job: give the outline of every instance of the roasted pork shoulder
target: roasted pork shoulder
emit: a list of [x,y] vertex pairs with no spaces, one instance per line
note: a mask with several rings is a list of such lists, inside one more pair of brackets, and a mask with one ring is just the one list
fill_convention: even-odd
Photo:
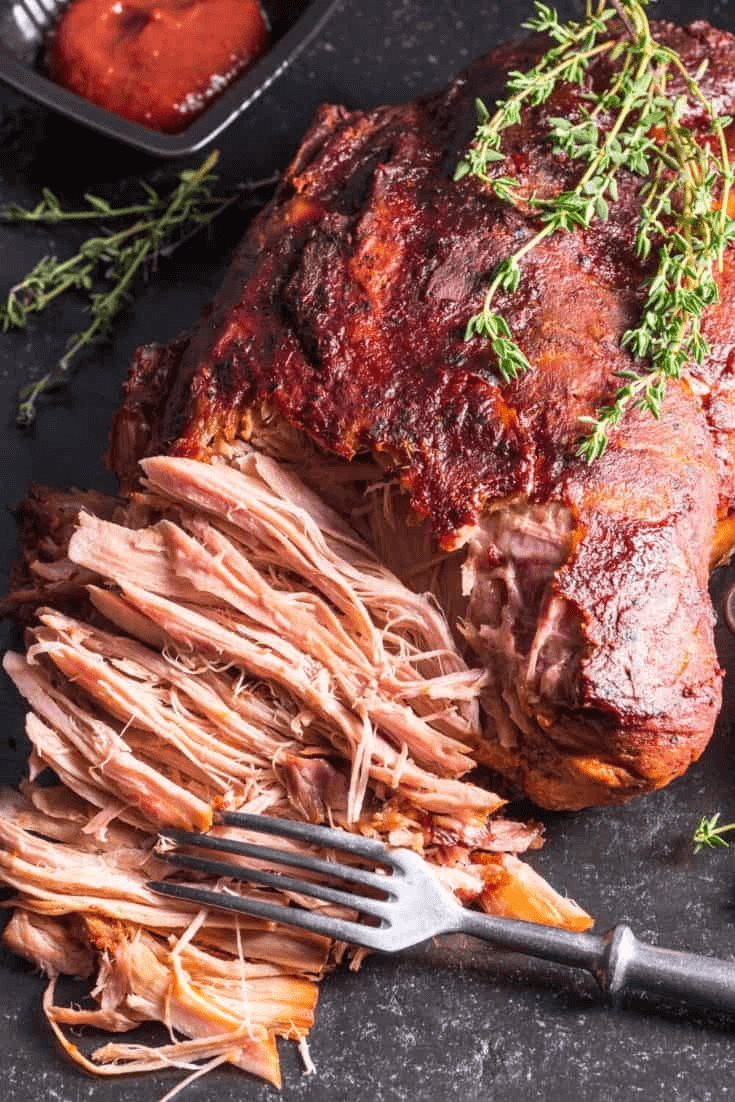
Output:
[[[35,489],[19,511],[24,556],[1,608],[25,624],[27,653],[5,655],[4,666],[28,704],[29,773],[19,792],[0,790],[0,879],[16,893],[3,942],[49,974],[45,1013],[62,1046],[84,1067],[113,1074],[178,1064],[198,1075],[226,1060],[279,1084],[278,1036],[305,1043],[316,1003],[316,983],[346,952],[322,938],[159,900],[147,880],[178,873],[159,861],[155,839],[161,827],[224,830],[215,819],[221,807],[330,823],[421,852],[458,899],[493,912],[583,930],[592,920],[521,859],[540,843],[540,827],[503,818],[513,785],[547,808],[622,801],[667,783],[701,753],[712,731],[721,698],[707,573],[735,544],[734,268],[728,253],[719,276],[721,302],[706,315],[707,359],[669,385],[658,421],[637,411],[624,418],[603,456],[589,466],[576,455],[581,423],[616,393],[618,372],[636,367],[619,341],[640,315],[648,267],[632,248],[642,181],[624,174],[608,221],[547,239],[524,258],[522,292],[499,303],[533,370],[504,382],[487,344],[463,337],[496,265],[535,232],[530,212],[501,204],[477,178],[452,179],[474,129],[475,100],[500,97],[507,71],[532,65],[544,42],[497,49],[442,92],[412,103],[362,112],[323,107],[267,208],[252,222],[219,295],[194,328],[170,344],[139,349],[113,429],[111,455],[122,497]],[[524,191],[551,196],[575,182],[578,166],[551,152],[547,118],[576,115],[579,92],[564,88],[510,132],[506,164]],[[735,114],[735,39],[702,24],[656,27],[692,71],[709,62],[702,84],[718,110]],[[87,1057],[65,1029],[89,1024],[122,1033],[145,1021],[165,1022],[173,1039],[162,1047],[110,1042]],[[58,1005],[53,984],[62,972],[96,978],[91,1009]],[[590,68],[592,85],[610,76],[601,60]],[[511,780],[502,793],[479,763]],[[707,127],[690,104],[691,124]]]
[[[640,202],[641,178],[623,173],[619,198],[606,222],[547,239],[524,258],[522,291],[498,303],[533,370],[504,383],[487,343],[463,339],[467,319],[480,308],[491,271],[535,230],[532,214],[501,203],[475,177],[453,182],[453,171],[473,132],[476,96],[491,103],[501,95],[507,70],[529,68],[544,46],[535,41],[496,50],[439,93],[408,104],[351,112],[335,106],[321,109],[270,205],[255,221],[237,252],[221,292],[194,328],[166,347],[148,346],[138,351],[113,434],[112,459],[124,486],[137,483],[139,458],[159,451],[204,458],[239,436],[249,439],[266,422],[307,441],[317,456],[371,456],[404,491],[414,519],[426,521],[441,548],[466,548],[459,627],[489,679],[483,694],[486,721],[479,755],[545,808],[564,808],[618,802],[668,783],[703,752],[720,705],[720,673],[713,643],[713,613],[707,589],[709,566],[727,554],[732,538],[735,439],[732,402],[735,283],[731,253],[719,278],[721,299],[704,324],[711,348],[704,364],[669,386],[659,421],[639,412],[626,417],[602,458],[589,466],[576,455],[581,421],[614,396],[620,371],[636,367],[619,340],[640,314],[648,268],[634,254],[633,238]],[[580,92],[565,86],[508,134],[509,155],[501,169],[529,192],[551,196],[575,182],[580,166],[551,152],[548,117],[576,114]],[[658,24],[657,36],[677,49],[691,71],[709,62],[702,86],[719,111],[735,108],[735,39],[699,22],[686,29]],[[603,59],[591,68],[593,85],[610,76]],[[690,104],[690,122],[707,126]]]

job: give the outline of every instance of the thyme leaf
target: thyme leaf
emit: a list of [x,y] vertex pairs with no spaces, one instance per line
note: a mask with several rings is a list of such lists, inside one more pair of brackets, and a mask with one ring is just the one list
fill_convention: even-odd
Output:
[[[618,176],[623,169],[642,178],[642,202],[634,249],[643,262],[656,252],[658,267],[646,285],[640,324],[623,334],[622,343],[636,360],[648,361],[640,370],[626,372],[612,400],[582,421],[585,432],[576,453],[590,463],[604,454],[610,435],[631,407],[659,417],[668,379],[678,379],[690,364],[701,364],[708,351],[700,326],[705,309],[718,301],[717,270],[727,247],[735,241],[735,223],[727,211],[735,173],[729,162],[724,130],[732,120],[718,115],[699,87],[706,65],[692,77],[675,51],[654,39],[646,13],[648,0],[587,0],[585,20],[561,23],[554,8],[535,0],[535,17],[524,26],[548,35],[554,44],[529,72],[509,75],[506,97],[491,114],[483,102],[476,103],[477,125],[471,145],[457,166],[455,181],[471,175],[480,178],[500,201],[515,205],[523,201],[536,217],[540,228],[493,272],[481,311],[468,321],[466,339],[484,335],[490,342],[505,381],[531,367],[493,303],[499,292],[510,296],[522,283],[522,259],[546,237],[606,221],[618,196]],[[496,172],[505,160],[502,144],[505,131],[521,122],[523,110],[546,102],[561,82],[583,87],[592,61],[604,55],[617,63],[607,87],[593,98],[583,91],[577,118],[550,118],[549,138],[554,152],[581,163],[581,174],[573,187],[551,199],[522,198],[514,178]],[[703,110],[710,126],[706,141],[684,122],[690,101]],[[687,93],[672,97],[668,91],[673,77],[682,82]],[[624,35],[610,26],[614,19],[623,24]]]
[[714,848],[719,847],[728,848],[729,842],[722,837],[724,833],[735,830],[735,823],[719,825],[720,812],[708,819],[706,816],[702,818],[694,832],[692,839],[694,846],[694,854],[698,853],[705,847]]

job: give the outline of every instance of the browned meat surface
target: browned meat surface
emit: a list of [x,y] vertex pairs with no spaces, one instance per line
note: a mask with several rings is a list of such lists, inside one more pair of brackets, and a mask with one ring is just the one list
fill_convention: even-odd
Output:
[[[325,106],[306,136],[272,203],[256,221],[238,250],[221,292],[195,328],[170,345],[139,350],[113,434],[112,461],[125,484],[135,482],[139,456],[166,449],[182,455],[206,456],[224,440],[251,432],[253,417],[269,410],[324,449],[347,459],[371,451],[400,483],[444,547],[470,545],[465,570],[468,639],[490,673],[483,755],[543,806],[572,808],[622,800],[668,783],[701,753],[711,734],[721,698],[707,585],[709,562],[728,550],[735,471],[732,392],[735,327],[733,257],[728,255],[721,279],[722,302],[706,323],[711,350],[704,367],[669,386],[661,421],[631,415],[601,460],[588,469],[575,455],[580,416],[593,414],[619,385],[614,373],[631,365],[618,341],[639,315],[645,273],[631,251],[640,181],[629,175],[608,223],[548,240],[524,260],[522,292],[499,304],[534,369],[513,383],[503,384],[486,344],[462,339],[467,318],[479,308],[492,268],[532,234],[531,216],[499,204],[476,179],[452,182],[452,171],[473,130],[475,96],[492,103],[501,93],[506,71],[531,64],[542,46],[535,42],[500,49],[475,64],[446,90],[413,103],[360,112]],[[544,118],[576,111],[577,91],[562,90],[511,133],[505,171],[547,196],[569,185],[580,168],[551,154]],[[735,105],[735,39],[698,22],[686,30],[659,24],[658,35],[677,48],[692,71],[708,59],[705,90],[729,114]],[[606,76],[602,61],[593,79]]]
[[9,591],[0,598],[0,616],[13,615],[23,623],[38,604],[53,601],[59,608],[68,601],[78,607],[80,593],[91,577],[89,573],[69,562],[65,551],[80,511],[85,508],[109,519],[114,516],[120,505],[115,499],[95,492],[74,490],[69,492],[32,485],[25,499],[15,511],[21,555],[13,565],[9,582]]

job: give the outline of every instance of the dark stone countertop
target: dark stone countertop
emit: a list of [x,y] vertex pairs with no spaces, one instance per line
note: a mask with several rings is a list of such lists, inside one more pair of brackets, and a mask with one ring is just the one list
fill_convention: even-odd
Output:
[[[731,1021],[664,1008],[638,998],[617,1012],[604,1008],[588,979],[463,940],[395,958],[371,959],[358,974],[340,973],[326,982],[310,1046],[317,1073],[306,1078],[293,1046],[283,1045],[284,1102],[343,1102],[360,1098],[383,1102],[534,1102],[542,1100],[709,1102],[734,1097],[735,1057]],[[548,842],[531,861],[558,889],[568,892],[597,917],[599,929],[627,919],[640,937],[671,947],[722,956],[735,955],[734,853],[724,850],[693,857],[690,836],[701,815],[718,811],[735,818],[735,692],[728,681],[726,703],[712,746],[682,781],[625,809],[545,816]],[[318,103],[329,100],[355,106],[402,99],[440,85],[474,56],[515,32],[531,3],[478,0],[347,0],[285,74],[220,138],[222,187],[270,174],[285,164]],[[108,428],[132,351],[143,339],[167,339],[190,321],[215,291],[246,217],[235,212],[204,241],[182,251],[137,293],[110,342],[85,359],[72,386],[44,405],[36,429],[24,434],[13,426],[14,393],[30,371],[41,372],[64,347],[65,334],[80,324],[73,307],[0,338],[1,500],[10,507],[22,497],[29,481],[112,488],[102,462]],[[70,201],[88,190],[126,196],[141,176],[165,187],[180,167],[123,150],[0,87],[0,202],[35,203],[43,185]],[[107,1100],[154,1102],[177,1082],[182,1072],[128,1080],[94,1081],[69,1064],[53,1042],[40,1010],[41,982],[24,963],[0,953],[0,1096],[8,1102]],[[77,240],[74,230],[0,226],[3,294],[40,256]],[[183,1096],[190,1102],[277,1099],[279,1092],[228,1068],[193,1085]],[[23,766],[22,707],[5,681],[0,684],[0,766],[4,780],[16,781]],[[735,30],[735,16],[725,3],[662,3],[656,13],[686,20],[703,17]],[[16,543],[9,512],[0,519],[0,584],[4,587]],[[717,629],[723,665],[735,675],[735,647],[725,628]],[[728,580],[723,574],[713,582],[717,602]],[[1,626],[0,645],[7,646],[12,630]]]

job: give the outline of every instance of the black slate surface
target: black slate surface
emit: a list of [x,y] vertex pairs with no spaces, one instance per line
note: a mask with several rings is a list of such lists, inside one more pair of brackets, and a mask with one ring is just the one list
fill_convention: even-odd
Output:
[[[283,1045],[284,1102],[443,1102],[448,1098],[477,1102],[656,1100],[712,1102],[735,1095],[735,1051],[732,1022],[714,1015],[705,1018],[638,999],[617,1012],[604,1008],[587,978],[462,940],[392,959],[370,959],[359,974],[339,973],[326,983],[310,1047],[318,1073],[306,1078],[294,1048]],[[665,946],[735,957],[735,852],[722,850],[693,857],[690,836],[700,816],[717,810],[735,819],[735,648],[726,628],[717,628],[722,663],[728,671],[726,703],[712,746],[687,776],[666,790],[622,809],[544,816],[548,845],[531,859],[541,872],[595,915],[600,929],[626,919],[640,936]],[[267,175],[284,166],[318,103],[327,100],[357,106],[402,99],[440,85],[473,57],[516,32],[531,3],[478,0],[346,0],[297,63],[220,139],[222,188]],[[81,319],[73,308],[38,319],[25,332],[0,336],[0,498],[9,507],[20,499],[30,481],[112,489],[102,461],[108,428],[132,351],[143,339],[167,339],[188,323],[214,292],[248,214],[234,211],[210,236],[181,251],[139,290],[110,343],[84,360],[72,387],[44,405],[36,429],[23,434],[12,423],[15,389],[29,374],[45,371]],[[92,189],[114,199],[132,196],[141,177],[165,188],[179,168],[121,149],[0,88],[0,202],[36,202],[46,185],[70,202]],[[36,1100],[156,1102],[183,1073],[109,1081],[89,1079],[58,1052],[40,1013],[41,982],[25,964],[0,952],[0,1099],[15,1102]],[[10,287],[42,254],[67,251],[78,239],[74,230],[0,226],[0,294]],[[228,1068],[190,1087],[187,1102],[263,1102],[280,1097],[275,1090]],[[0,779],[15,781],[23,770],[22,708],[8,683],[0,683]],[[726,3],[700,2],[659,4],[657,13],[684,21],[704,17],[735,31],[735,14]],[[0,513],[0,586],[4,587],[16,547],[12,517]],[[721,572],[712,583],[716,604],[735,573]],[[1,625],[0,647],[9,645],[11,628]]]

